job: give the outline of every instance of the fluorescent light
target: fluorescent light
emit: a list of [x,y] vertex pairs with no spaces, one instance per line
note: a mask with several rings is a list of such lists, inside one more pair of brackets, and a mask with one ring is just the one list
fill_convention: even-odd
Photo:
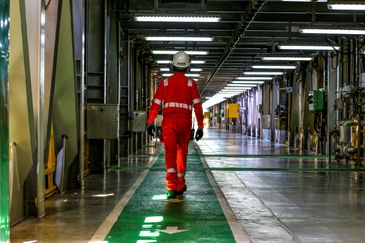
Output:
[[262,84],[265,82],[263,81],[257,81],[251,80],[253,81],[249,80],[251,81],[239,81],[233,80],[232,83],[237,84]]
[[203,64],[206,62],[202,60],[193,60],[192,59],[191,64]]
[[200,74],[186,73],[185,76],[190,77],[200,77]]
[[232,87],[253,87],[259,85],[257,84],[240,84],[230,83],[232,84],[227,84],[227,86]]
[[272,57],[262,57],[262,60],[267,61],[310,61],[314,58],[310,57],[299,57],[291,56],[293,57],[285,56],[274,56],[276,57],[270,56]]
[[199,72],[203,70],[200,68],[191,68],[190,71],[195,72]]
[[226,92],[232,92],[230,93],[235,92],[241,92],[243,90],[249,88],[247,87],[231,87],[227,86],[225,87],[219,91],[219,93]]
[[[200,74],[198,74],[186,73],[185,76],[188,77],[200,77]],[[168,77],[174,74],[172,73],[163,73],[162,76],[164,77]]]
[[[173,55],[177,53],[179,51],[177,50],[153,50],[152,53],[158,55],[162,55],[164,54],[169,55]],[[208,51],[185,51],[184,49],[184,53],[185,52],[189,55],[208,55]]]
[[220,17],[216,17],[212,16],[211,17],[203,16],[136,16],[135,19],[136,21],[141,22],[195,22],[193,23],[200,22],[218,22],[222,19]]
[[[172,62],[169,60],[157,60],[157,62],[156,60],[157,64],[169,64]],[[203,64],[206,62],[203,60],[193,60],[192,59],[191,64]]]
[[285,73],[281,72],[245,72],[242,74],[249,75],[282,75]]
[[206,110],[210,107],[222,102],[226,99],[220,95],[215,95],[209,99],[202,104],[204,110]]
[[365,10],[365,4],[350,4],[352,3],[347,4],[343,3],[344,4],[327,4],[328,8],[332,10],[348,10],[357,11],[361,11]]
[[160,71],[170,71],[170,68],[160,68]]
[[297,67],[294,65],[252,65],[251,67],[255,69],[294,69]]
[[238,77],[235,79],[240,80],[271,80],[274,78],[270,77]]
[[211,37],[188,37],[180,36],[182,37],[176,36],[148,36],[144,38],[146,39],[144,40],[149,41],[203,41],[201,42],[208,41],[213,41],[213,38]]
[[156,60],[157,64],[169,64],[172,62],[169,60],[157,60],[157,62]]
[[334,46],[334,47],[327,45],[279,45],[278,48],[284,50],[327,50],[331,51],[335,49],[335,50],[339,50],[341,48],[337,46]]
[[317,28],[303,28],[299,30],[299,32],[307,34],[329,34],[348,35],[365,35],[365,30],[363,29],[338,29],[340,28],[335,29]]
[[219,91],[218,94],[231,93],[237,93],[244,92],[242,91],[248,87],[243,88],[241,87],[242,88],[237,87],[239,88],[235,88],[231,87],[231,89],[226,89],[229,87],[225,87]]

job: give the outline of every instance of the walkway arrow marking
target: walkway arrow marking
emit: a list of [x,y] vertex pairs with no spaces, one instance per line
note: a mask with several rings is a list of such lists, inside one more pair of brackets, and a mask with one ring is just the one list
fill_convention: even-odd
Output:
[[174,226],[169,226],[164,230],[160,230],[158,231],[163,232],[169,234],[174,234],[186,231],[188,230],[178,230],[178,227]]

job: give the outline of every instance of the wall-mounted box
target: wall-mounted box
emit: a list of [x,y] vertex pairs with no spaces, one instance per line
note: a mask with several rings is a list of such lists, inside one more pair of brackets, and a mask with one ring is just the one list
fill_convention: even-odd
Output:
[[87,116],[87,139],[118,139],[118,128],[119,110],[117,104],[93,104],[91,105],[87,105],[86,112],[87,110],[86,118]]
[[325,95],[324,91],[320,90],[312,90],[314,91],[310,91],[308,95],[309,111],[316,112],[318,112],[323,111],[325,102]]

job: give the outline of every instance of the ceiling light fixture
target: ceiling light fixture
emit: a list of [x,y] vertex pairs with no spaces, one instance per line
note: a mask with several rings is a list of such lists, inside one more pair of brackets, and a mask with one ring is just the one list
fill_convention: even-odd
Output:
[[213,38],[211,37],[188,37],[180,36],[182,37],[176,36],[148,36],[144,38],[146,39],[144,40],[149,41],[199,41],[203,42],[208,41],[213,41]]
[[244,75],[282,75],[285,73],[281,72],[243,72]]
[[[169,60],[157,60],[156,63],[159,64],[169,64],[172,62]],[[192,59],[191,64],[203,64],[206,62],[203,60],[193,60]]]
[[239,84],[261,84],[265,82],[263,81],[256,81],[252,80],[248,81],[238,81],[234,80],[230,83]]
[[190,71],[193,72],[199,72],[203,70],[200,68],[191,68]]
[[235,79],[240,80],[271,80],[274,78],[270,77],[238,77]]
[[365,10],[365,4],[328,4],[328,8],[332,10],[348,10],[357,11],[361,11]]
[[291,56],[293,57],[285,56],[271,56],[269,57],[262,57],[262,60],[265,61],[310,61],[314,58],[312,57],[299,57]]
[[200,77],[200,74],[198,74],[186,73],[185,76],[190,77]]
[[294,69],[297,67],[294,65],[252,65],[251,67],[254,69]]
[[300,34],[301,33],[308,34],[324,34],[331,35],[329,34],[346,35],[365,35],[365,30],[363,29],[344,29],[336,28],[338,29],[319,28],[303,28],[299,29]]
[[203,64],[206,62],[202,60],[193,60],[192,59],[191,64]]
[[[179,51],[177,50],[153,50],[152,53],[158,55],[173,55],[177,53]],[[184,53],[185,52],[189,55],[208,55],[208,51],[185,51],[184,49]]]
[[241,84],[229,83],[231,84],[227,84],[227,86],[232,87],[253,87],[259,85],[257,84]]
[[157,60],[156,63],[159,64],[169,64],[172,62],[169,60]]
[[160,71],[170,71],[170,68],[160,68]]
[[223,97],[218,95],[215,95],[209,99],[202,104],[204,110],[208,110],[206,109],[208,108],[224,101],[226,99],[224,98]]
[[224,88],[220,91],[238,91],[250,89],[250,87],[232,87],[228,86]]
[[[186,73],[185,76],[188,77],[200,77],[200,74],[198,74]],[[174,74],[172,73],[163,73],[162,76],[164,77],[168,77]]]
[[218,22],[222,19],[221,18],[216,16],[184,16],[135,16],[135,21],[142,22],[195,22],[193,23],[200,22]]
[[329,0],[327,4],[328,9],[335,10],[345,10],[360,11],[365,10],[365,4],[363,0]]
[[284,50],[326,50],[333,51],[334,49],[339,51],[340,47],[336,46],[322,45],[279,45],[278,48]]

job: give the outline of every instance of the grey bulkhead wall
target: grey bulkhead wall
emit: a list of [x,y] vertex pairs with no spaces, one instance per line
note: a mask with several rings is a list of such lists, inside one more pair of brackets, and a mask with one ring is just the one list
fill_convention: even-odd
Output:
[[55,90],[53,119],[55,132],[55,144],[57,152],[62,146],[62,136],[66,135],[68,139],[67,144],[65,166],[65,177],[63,181],[64,188],[67,188],[69,182],[75,183],[76,178],[70,178],[70,168],[71,164],[76,163],[78,166],[78,123],[77,96],[75,72],[75,61],[73,53],[73,34],[71,8],[71,1],[62,1],[62,7],[60,19],[60,26],[57,53],[55,75]]

